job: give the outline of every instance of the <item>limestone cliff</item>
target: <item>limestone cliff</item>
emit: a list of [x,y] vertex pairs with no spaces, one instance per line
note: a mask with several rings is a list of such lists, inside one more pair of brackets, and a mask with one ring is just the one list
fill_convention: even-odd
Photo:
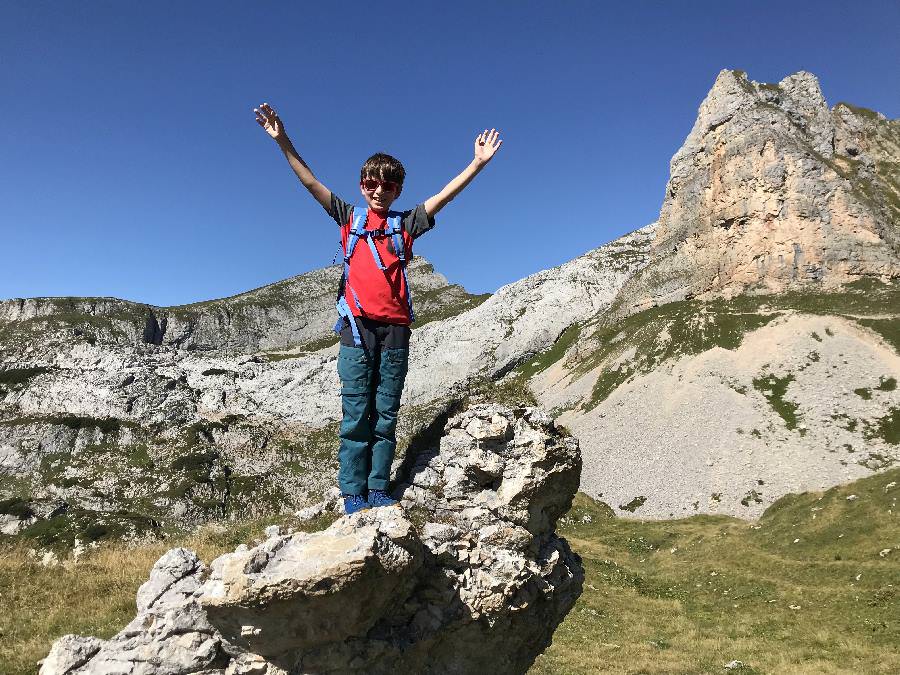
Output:
[[673,160],[649,265],[626,286],[617,302],[625,314],[658,304],[693,297],[732,296],[744,292],[774,292],[801,285],[831,288],[868,274],[885,279],[900,276],[900,121],[844,103],[829,109],[814,75],[803,71],[790,76],[776,85],[753,82],[741,71],[722,70],[701,106],[694,127]]

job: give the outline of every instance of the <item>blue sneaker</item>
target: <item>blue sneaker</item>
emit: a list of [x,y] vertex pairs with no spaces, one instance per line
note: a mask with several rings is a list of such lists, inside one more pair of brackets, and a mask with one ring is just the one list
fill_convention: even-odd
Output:
[[344,503],[345,513],[348,515],[363,510],[368,509],[369,505],[363,495],[351,495],[345,494],[342,495]]
[[369,490],[368,495],[368,506],[372,508],[387,506],[392,506],[398,504],[398,500],[394,500],[387,495],[385,491],[375,489],[377,490]]

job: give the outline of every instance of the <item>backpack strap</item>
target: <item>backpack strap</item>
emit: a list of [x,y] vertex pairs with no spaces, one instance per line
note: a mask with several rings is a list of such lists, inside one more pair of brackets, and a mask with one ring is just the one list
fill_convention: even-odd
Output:
[[375,261],[380,270],[385,271],[386,267],[383,262],[377,250],[371,233],[365,229],[368,213],[368,207],[355,207],[353,224],[351,228],[350,238],[348,240],[348,250],[345,257],[345,261],[349,266],[349,260],[360,238],[364,238],[368,245]]
[[346,298],[346,290],[349,289],[357,308],[361,309],[359,298],[349,283],[349,270],[350,258],[361,236],[365,237],[365,225],[368,214],[367,208],[355,208],[344,255],[344,263],[342,275],[339,285],[337,301],[336,305],[339,317],[333,329],[335,333],[340,334],[345,318],[351,329],[356,347],[362,346],[362,340],[352,312]]
[[337,307],[339,317],[333,329],[339,336],[343,327],[343,323],[345,319],[350,327],[353,337],[355,347],[362,347],[362,340],[356,322],[349,305],[346,300],[345,296],[342,295],[338,300]]
[[408,311],[410,323],[415,321],[410,287],[407,275],[407,268],[406,249],[402,234],[402,214],[395,212],[390,212],[387,219],[388,227],[386,231],[392,238],[394,249],[399,259],[404,280],[407,292]]
[[365,225],[367,220],[368,212],[367,208],[363,207],[361,208],[354,208],[353,217],[347,242],[347,246],[344,257],[345,263],[349,264],[349,260],[361,236],[365,236]]
[[402,236],[402,229],[401,214],[396,212],[389,212],[387,220],[388,226],[384,233],[392,237],[394,249],[401,263],[405,263],[406,257],[405,245]]

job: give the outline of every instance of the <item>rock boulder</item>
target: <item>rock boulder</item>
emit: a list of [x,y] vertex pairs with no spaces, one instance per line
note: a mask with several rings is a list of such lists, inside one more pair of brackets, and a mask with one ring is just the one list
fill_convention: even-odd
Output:
[[469,673],[473,672],[524,673],[551,640],[554,631],[578,598],[584,577],[580,559],[554,531],[557,519],[568,509],[579,482],[581,462],[577,441],[559,432],[546,414],[535,408],[510,409],[494,404],[478,404],[449,419],[439,440],[416,439],[407,454],[394,494],[402,503],[345,516],[320,533],[274,534],[253,549],[243,546],[206,566],[189,551],[174,548],[161,558],[138,593],[138,616],[120,633],[108,641],[72,636],[61,637],[41,666],[42,675],[85,673],[358,673]]

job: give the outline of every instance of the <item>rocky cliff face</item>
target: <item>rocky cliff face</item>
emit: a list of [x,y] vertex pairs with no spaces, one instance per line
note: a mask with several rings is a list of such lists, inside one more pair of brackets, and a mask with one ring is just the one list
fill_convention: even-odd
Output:
[[450,419],[438,444],[421,440],[411,452],[397,492],[402,506],[374,509],[342,518],[322,533],[273,534],[254,549],[243,546],[206,566],[186,549],[172,549],[159,560],[137,596],[138,616],[110,641],[69,635],[56,642],[41,668],[42,675],[102,673],[238,674],[329,673],[525,673],[580,594],[584,575],[580,560],[554,532],[556,521],[571,505],[581,468],[577,442],[560,434],[546,415],[534,407],[514,410],[494,405],[477,405]]
[[[82,337],[88,341],[125,346],[140,344],[164,345],[190,350],[214,350],[237,354],[320,346],[334,340],[332,329],[336,318],[335,297],[341,270],[339,265],[303,274],[231,297],[171,307],[160,307],[111,298],[41,298],[13,299],[0,302],[0,347],[11,354],[20,350],[26,354],[38,346],[46,346],[54,334],[58,342],[64,343],[72,337]],[[469,295],[461,286],[451,285],[425,260],[417,256],[410,264],[409,275],[415,282],[415,305],[421,322],[453,314],[476,305],[483,297]]]
[[618,302],[626,314],[666,302],[693,297],[733,296],[746,291],[774,292],[801,285],[831,288],[868,274],[886,279],[900,276],[900,122],[844,103],[829,109],[814,75],[802,71],[775,85],[753,82],[741,71],[722,70],[702,104],[694,126],[681,149],[674,155],[650,264],[626,286]]

